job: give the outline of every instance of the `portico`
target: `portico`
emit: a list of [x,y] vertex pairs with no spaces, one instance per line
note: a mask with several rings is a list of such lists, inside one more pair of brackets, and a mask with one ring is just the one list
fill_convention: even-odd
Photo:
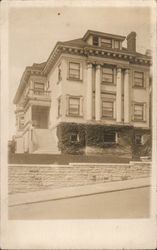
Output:
[[[116,100],[113,109],[116,109],[112,112],[114,113],[113,118],[115,118],[117,123],[122,123],[129,124],[130,120],[130,107],[129,109],[130,104],[129,87],[130,87],[129,80],[129,69],[123,66],[123,67],[118,65],[114,65],[114,73],[113,77],[115,77],[113,83],[109,86],[108,82],[107,84],[110,88],[110,92],[114,91],[115,87],[116,89]],[[96,121],[100,121],[102,117],[102,104],[101,106],[102,100],[101,101],[102,97],[101,98],[102,92],[101,88],[102,80],[102,69],[105,65],[93,62],[92,64],[91,62],[87,64],[87,85],[86,89],[87,93],[87,103],[86,101],[87,108],[86,106],[87,114],[87,120],[92,120],[93,114],[93,110],[95,110],[95,119]],[[92,99],[93,97],[93,82],[94,80],[95,87],[95,96],[94,107],[92,107],[93,103]],[[122,97],[124,94],[124,102],[122,102]],[[124,87],[122,89],[122,85],[123,83]],[[95,74],[93,74],[93,71],[95,71]],[[122,105],[124,105],[123,109]],[[124,114],[121,113],[124,112]],[[93,78],[94,75],[94,79]]]

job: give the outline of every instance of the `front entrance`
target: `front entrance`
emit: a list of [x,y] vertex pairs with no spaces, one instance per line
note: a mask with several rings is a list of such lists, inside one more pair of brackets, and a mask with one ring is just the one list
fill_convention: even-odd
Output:
[[32,109],[32,122],[34,127],[36,128],[47,129],[48,127],[49,111],[49,107],[35,106],[33,106]]

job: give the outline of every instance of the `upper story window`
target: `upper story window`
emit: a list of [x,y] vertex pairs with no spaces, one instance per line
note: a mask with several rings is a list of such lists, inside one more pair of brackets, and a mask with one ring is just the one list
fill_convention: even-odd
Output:
[[42,94],[43,91],[44,93],[44,83],[40,83],[36,82],[34,84],[34,94]]
[[113,68],[109,68],[106,67],[102,68],[102,82],[109,83],[109,84],[113,84],[114,82],[114,73]]
[[58,67],[58,82],[61,81],[62,77],[62,76],[61,73],[62,75],[61,68],[61,64],[59,64]]
[[20,116],[19,119],[19,129],[22,129],[24,126],[24,116]]
[[58,98],[58,117],[62,116],[61,115],[61,98],[62,97]]
[[145,111],[145,109],[144,111],[145,105],[143,104],[134,104],[134,121],[144,121],[145,119],[144,115]]
[[73,142],[79,142],[79,136],[78,132],[72,132],[70,136],[70,141]]
[[114,48],[116,49],[120,49],[120,42],[116,40],[114,42]]
[[80,80],[80,63],[70,62],[69,63],[69,78],[72,79]]
[[144,72],[140,72],[136,71],[134,73],[134,86],[137,87],[144,87]]
[[114,102],[112,101],[106,101],[102,100],[102,117],[104,117],[113,118],[114,112]]
[[142,135],[138,134],[136,134],[135,137],[135,144],[140,145],[142,144]]
[[79,116],[80,114],[80,98],[76,97],[69,97],[69,115]]
[[103,38],[101,40],[101,46],[104,47],[112,48],[112,40],[111,39]]
[[98,46],[99,44],[99,40],[97,36],[93,36],[93,44],[94,46]]

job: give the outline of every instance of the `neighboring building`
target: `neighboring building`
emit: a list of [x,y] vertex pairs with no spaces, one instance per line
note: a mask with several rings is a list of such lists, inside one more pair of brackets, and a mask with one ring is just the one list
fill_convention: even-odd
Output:
[[[46,62],[39,64],[34,64],[30,67],[26,67],[16,94],[14,100],[14,104],[16,104],[16,124],[17,128],[16,141],[16,152],[19,153],[27,152],[32,153],[55,153],[100,154],[131,158],[134,151],[138,151],[142,153],[142,149],[150,136],[150,119],[149,74],[152,56],[136,52],[136,32],[131,32],[127,37],[88,30],[82,38],[64,42],[58,42]],[[127,40],[127,49],[122,46],[125,39]]]

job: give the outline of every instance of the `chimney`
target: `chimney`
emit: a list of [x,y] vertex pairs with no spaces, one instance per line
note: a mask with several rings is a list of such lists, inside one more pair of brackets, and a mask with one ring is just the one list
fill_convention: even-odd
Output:
[[132,32],[128,34],[130,35],[127,36],[127,49],[133,52],[136,52],[136,32]]

